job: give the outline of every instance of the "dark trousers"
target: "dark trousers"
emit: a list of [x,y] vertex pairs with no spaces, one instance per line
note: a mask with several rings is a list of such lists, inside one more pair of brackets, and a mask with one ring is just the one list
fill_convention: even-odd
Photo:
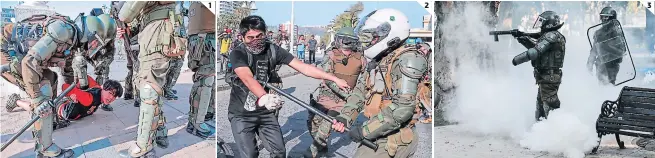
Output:
[[309,58],[310,63],[315,63],[316,62],[315,59],[315,52],[317,51],[313,50],[309,50],[309,56],[310,60]]
[[232,131],[237,147],[238,153],[235,153],[235,157],[246,158],[257,158],[259,154],[256,137],[257,135],[261,140],[262,144],[270,153],[272,158],[282,158],[286,157],[286,153],[285,144],[279,123],[275,113],[269,113],[256,116],[238,116],[230,114],[228,117],[230,122]]

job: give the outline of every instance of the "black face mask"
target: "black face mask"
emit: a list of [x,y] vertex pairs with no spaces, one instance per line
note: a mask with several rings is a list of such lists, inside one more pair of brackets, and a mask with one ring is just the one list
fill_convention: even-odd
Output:
[[247,43],[246,44],[246,48],[254,54],[258,54],[262,52],[264,50],[265,46],[265,40],[263,39],[257,39]]

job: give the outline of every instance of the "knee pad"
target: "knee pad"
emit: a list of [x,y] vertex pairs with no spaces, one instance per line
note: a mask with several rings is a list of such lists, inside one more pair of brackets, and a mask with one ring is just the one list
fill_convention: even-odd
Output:
[[140,98],[142,103],[145,103],[151,105],[156,105],[158,104],[160,100],[159,97],[160,97],[155,88],[151,86],[152,85],[146,83],[140,88],[139,89],[139,96]]
[[157,125],[159,120],[155,120],[156,117],[160,115],[160,110],[159,108],[160,100],[159,96],[153,87],[149,84],[145,84],[140,88],[140,92],[139,94],[141,102],[141,105],[139,109],[139,118],[137,136],[136,144],[142,149],[146,149],[143,151],[148,151],[152,149],[152,145],[154,138],[158,125]]
[[203,123],[206,115],[209,110],[210,105],[212,100],[214,96],[212,95],[214,82],[215,82],[215,77],[211,76],[198,81],[199,82],[201,83],[198,88],[196,93],[200,94],[197,94],[199,103],[197,110],[196,116],[194,124],[199,124]]

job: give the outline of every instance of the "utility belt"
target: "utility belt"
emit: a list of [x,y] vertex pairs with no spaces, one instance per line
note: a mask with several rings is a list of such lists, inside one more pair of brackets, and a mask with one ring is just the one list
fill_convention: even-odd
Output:
[[560,68],[535,68],[534,70],[535,74],[551,74],[560,73],[562,72]]
[[202,33],[198,34],[192,35],[189,37],[189,41],[190,41],[196,42],[195,48],[191,48],[196,52],[192,52],[200,56],[196,56],[196,57],[200,57],[199,59],[201,65],[210,65],[213,67],[215,64],[215,52],[215,45],[213,44],[215,41],[214,34],[212,33]]
[[[163,7],[149,12],[144,15],[141,20],[142,21],[142,25],[141,23],[139,30],[142,30],[150,23],[157,20],[175,19],[175,11],[173,8]],[[174,22],[176,21],[172,21],[170,22]]]

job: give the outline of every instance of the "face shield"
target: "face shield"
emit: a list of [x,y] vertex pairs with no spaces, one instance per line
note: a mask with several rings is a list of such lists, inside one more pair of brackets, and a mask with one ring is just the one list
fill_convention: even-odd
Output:
[[342,49],[355,50],[359,50],[357,49],[360,45],[358,38],[353,36],[345,35],[336,35],[336,37],[335,42],[340,46],[338,47]]
[[87,43],[87,51],[88,55],[92,57],[96,55],[100,50],[106,46],[111,39],[104,39],[100,37],[97,33],[94,33],[93,37],[95,38],[91,41]]
[[390,24],[384,21],[379,21],[368,18],[376,12],[374,11],[360,20],[354,31],[357,36],[358,36],[360,44],[362,50],[365,50],[373,46],[378,43],[382,39],[384,39],[388,35],[391,28]]
[[601,14],[600,17],[602,23],[605,23],[610,21],[611,19],[611,15],[603,14]]
[[539,30],[541,30],[541,26],[542,26],[546,19],[540,16],[538,16],[534,23],[532,27],[532,29],[537,30],[541,31]]

